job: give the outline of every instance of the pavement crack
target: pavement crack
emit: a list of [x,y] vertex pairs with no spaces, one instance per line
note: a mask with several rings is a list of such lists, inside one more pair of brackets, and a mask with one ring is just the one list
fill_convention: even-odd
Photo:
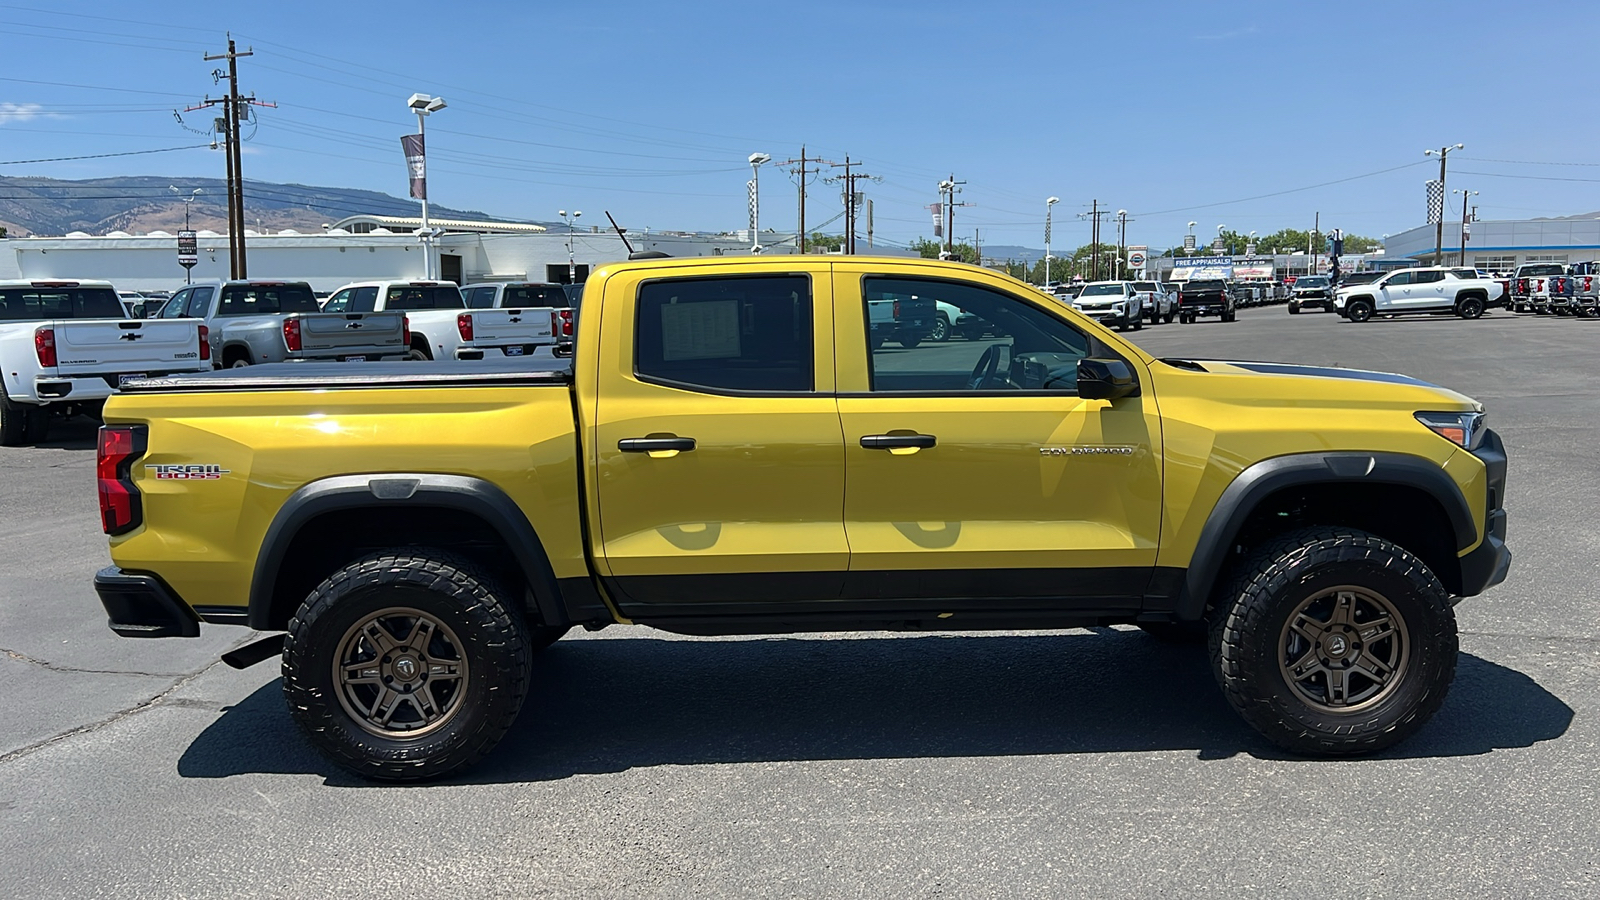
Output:
[[[220,658],[193,672],[179,676],[167,687],[152,697],[93,722],[78,726],[50,737],[0,754],[0,765],[7,764],[30,754],[78,735],[95,732],[141,712],[160,705],[164,699],[202,676],[222,663]],[[237,642],[230,649],[235,649],[248,641],[248,637]],[[11,651],[3,651],[12,656],[22,656]],[[26,661],[38,662],[29,657],[23,657]]]
[[10,659],[43,668],[52,671],[64,673],[95,674],[165,678],[182,678],[184,673],[133,671],[125,670],[105,670],[67,666],[61,665],[6,648],[0,648],[0,653]]

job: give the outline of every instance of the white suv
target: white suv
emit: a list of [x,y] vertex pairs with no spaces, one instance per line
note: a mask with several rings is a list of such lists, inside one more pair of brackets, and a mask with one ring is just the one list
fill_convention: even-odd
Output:
[[1475,270],[1464,268],[1426,267],[1397,270],[1371,283],[1338,288],[1333,303],[1336,312],[1353,322],[1366,322],[1375,315],[1388,316],[1419,313],[1432,314],[1454,314],[1466,319],[1475,319],[1501,300],[1502,289],[1497,281],[1479,278]]

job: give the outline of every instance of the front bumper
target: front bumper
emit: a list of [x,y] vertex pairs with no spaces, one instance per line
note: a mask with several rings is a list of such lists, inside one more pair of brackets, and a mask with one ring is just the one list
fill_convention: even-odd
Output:
[[1484,462],[1487,472],[1488,492],[1485,536],[1477,548],[1460,558],[1461,580],[1461,596],[1474,596],[1504,581],[1508,573],[1512,555],[1506,544],[1507,515],[1503,507],[1507,466],[1507,458],[1503,443],[1497,433],[1489,429],[1485,434],[1482,442],[1473,453]]
[[155,575],[126,572],[112,565],[97,572],[94,579],[94,587],[108,615],[108,624],[111,630],[122,637],[154,638],[159,637],[198,637],[200,620],[195,612]]

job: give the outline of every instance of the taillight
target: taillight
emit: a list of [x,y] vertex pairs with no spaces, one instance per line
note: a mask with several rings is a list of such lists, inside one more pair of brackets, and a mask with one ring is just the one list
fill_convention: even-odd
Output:
[[555,319],[552,323],[553,328],[559,336],[569,338],[574,336],[574,328],[573,311],[569,309],[560,309],[553,312]]
[[145,426],[104,426],[99,429],[96,465],[99,503],[104,531],[109,535],[120,535],[133,530],[142,523],[142,503],[140,494],[131,477],[132,465],[146,450],[147,430]]
[[302,350],[302,337],[300,320],[296,318],[286,318],[283,323],[282,330],[287,349],[291,352],[298,352]]
[[209,342],[209,330],[207,325],[198,325],[199,351],[199,359],[202,361],[207,361],[211,359],[211,350]]
[[1536,283],[1535,292],[1543,291],[1545,282],[1543,278],[1537,279]]
[[403,325],[403,336],[402,345],[409,348],[411,341],[411,331],[409,325],[409,317],[404,315],[402,319]]
[[900,302],[897,300],[892,303],[892,317],[897,320],[900,318],[901,314]]
[[35,330],[34,339],[36,353],[40,366],[44,368],[53,368],[57,366],[58,362],[54,332],[53,328],[42,327]]
[[472,315],[469,313],[460,313],[457,318],[457,326],[461,341],[470,342],[474,340],[474,331]]

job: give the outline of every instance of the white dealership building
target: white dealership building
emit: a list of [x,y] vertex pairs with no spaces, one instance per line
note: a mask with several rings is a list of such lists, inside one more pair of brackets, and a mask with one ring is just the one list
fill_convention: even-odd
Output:
[[[1517,220],[1470,221],[1464,243],[1460,220],[1444,222],[1442,242],[1444,261],[1453,265],[1460,259],[1463,245],[1467,265],[1490,271],[1509,271],[1525,263],[1575,263],[1600,259],[1600,211],[1571,216]],[[1385,254],[1392,257],[1408,257],[1424,263],[1432,262],[1438,234],[1436,224],[1427,224],[1384,237]]]

